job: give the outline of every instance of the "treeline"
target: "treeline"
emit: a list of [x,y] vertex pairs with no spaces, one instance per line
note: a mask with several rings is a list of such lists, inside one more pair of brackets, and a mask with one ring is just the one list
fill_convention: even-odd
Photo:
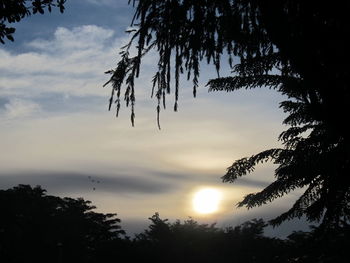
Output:
[[63,198],[47,195],[45,190],[40,187],[32,187],[28,185],[21,185],[7,190],[0,190],[0,262],[92,262],[234,262],[348,262],[348,248],[350,233],[350,226],[344,222],[342,226],[326,230],[315,228],[310,232],[293,232],[286,240],[264,236],[264,228],[268,225],[261,219],[255,219],[234,227],[219,228],[214,224],[201,224],[192,219],[172,222],[161,218],[157,212],[150,219],[150,224],[147,229],[131,238],[127,236],[120,226],[120,221],[115,214],[106,214],[94,212],[94,207],[91,202],[83,199]]

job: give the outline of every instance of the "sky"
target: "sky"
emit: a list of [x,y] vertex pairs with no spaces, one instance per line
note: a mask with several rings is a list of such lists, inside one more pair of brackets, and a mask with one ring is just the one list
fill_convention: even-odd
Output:
[[[109,77],[104,72],[117,66],[119,49],[127,42],[129,37],[125,30],[129,27],[134,9],[127,5],[128,1],[98,0],[72,0],[66,2],[66,11],[62,15],[56,9],[50,14],[30,16],[16,25],[15,42],[8,42],[0,48],[0,188],[5,189],[21,184],[40,185],[52,195],[79,197],[92,201],[100,212],[117,213],[122,222],[122,226],[130,233],[141,231],[148,223],[146,219],[158,211],[163,218],[184,220],[191,217],[200,222],[217,222],[219,226],[235,225],[256,217],[271,219],[291,206],[298,193],[294,193],[265,206],[250,210],[243,208],[237,209],[236,205],[246,194],[259,191],[273,180],[273,165],[268,163],[258,167],[254,173],[231,184],[223,184],[220,178],[234,161],[270,148],[279,147],[278,136],[286,127],[281,124],[285,116],[279,106],[283,97],[275,91],[265,89],[243,90],[232,93],[209,93],[205,85],[208,80],[217,77],[213,66],[202,65],[199,90],[195,99],[192,95],[192,84],[183,79],[181,83],[178,112],[173,112],[171,108],[161,112],[161,130],[156,126],[156,100],[151,98],[151,81],[157,61],[157,54],[153,52],[144,58],[140,77],[136,83],[136,115],[135,128],[130,123],[130,108],[122,107],[117,119],[114,110],[108,112],[109,87],[102,87]],[[217,212],[203,215],[195,211],[192,204],[195,193],[206,187],[215,188],[222,194]],[[294,221],[271,231],[275,233],[283,233],[303,227],[303,221]],[[223,65],[222,75],[230,75],[228,67]],[[168,104],[172,105],[174,99],[173,94],[168,98]]]

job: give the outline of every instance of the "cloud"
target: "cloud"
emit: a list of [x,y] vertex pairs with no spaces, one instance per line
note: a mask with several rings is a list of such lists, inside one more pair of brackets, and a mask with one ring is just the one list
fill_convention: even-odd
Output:
[[35,39],[27,44],[28,51],[24,52],[10,53],[4,49],[0,49],[0,70],[3,74],[0,84],[0,96],[22,96],[30,94],[33,98],[43,92],[49,92],[81,96],[91,95],[98,96],[107,96],[106,92],[102,90],[102,85],[108,78],[103,72],[116,66],[114,58],[118,55],[118,50],[125,42],[127,38],[124,34],[120,37],[115,36],[115,32],[110,29],[99,27],[95,25],[85,25],[69,29],[62,27],[57,28],[52,38],[48,39]]
[[103,175],[87,173],[67,172],[47,172],[39,171],[37,172],[25,172],[0,174],[1,181],[0,188],[8,188],[20,184],[40,185],[51,192],[69,192],[74,193],[95,190],[98,192],[107,192],[119,194],[161,194],[168,193],[176,189],[176,186],[170,183],[160,179],[155,179],[151,177],[144,177],[132,175]]
[[[249,187],[258,188],[262,189],[269,185],[272,181],[272,180],[270,181],[266,178],[270,177],[265,175],[262,179],[258,180],[256,179],[242,178],[238,178],[234,183],[234,185],[245,186]],[[268,171],[272,174],[274,173],[272,171]],[[264,179],[266,180],[263,180]]]
[[105,42],[111,39],[114,35],[114,31],[109,29],[102,28],[95,25],[83,25],[85,26],[75,27],[70,30],[70,29],[62,27],[58,27],[55,32],[53,40],[46,40],[38,39],[30,42],[27,46],[46,52],[55,53],[60,56],[69,54],[73,54],[77,52],[81,55],[86,55],[83,51],[90,50],[98,51],[99,49],[103,49]]
[[15,99],[10,99],[10,100],[3,104],[3,114],[1,115],[7,119],[19,118],[23,117],[27,117],[37,113],[40,112],[41,109],[40,105],[29,100],[17,99],[19,98],[13,98]]
[[6,98],[0,97],[0,111],[5,109],[5,105],[9,103],[9,100]]

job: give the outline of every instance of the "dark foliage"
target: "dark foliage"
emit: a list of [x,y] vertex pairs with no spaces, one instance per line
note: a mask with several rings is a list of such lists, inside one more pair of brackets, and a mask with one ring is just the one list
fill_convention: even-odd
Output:
[[152,224],[142,233],[137,235],[133,243],[136,250],[141,252],[132,257],[132,261],[144,260],[145,258],[154,262],[281,262],[287,258],[283,256],[283,251],[286,246],[283,241],[276,239],[263,236],[263,230],[266,225],[263,220],[252,220],[234,228],[220,229],[214,224],[200,224],[191,218],[182,222],[178,220],[171,224],[167,219],[161,219],[158,213],[149,218]]
[[[328,1],[278,0],[166,0],[142,0],[133,2],[136,6],[131,41],[121,51],[122,58],[114,70],[108,71],[112,76],[108,83],[112,84],[110,107],[115,101],[118,113],[121,103],[120,98],[124,81],[126,85],[124,96],[127,105],[131,105],[131,120],[134,125],[135,88],[134,81],[139,75],[142,58],[153,48],[159,53],[158,70],[154,75],[152,93],[157,99],[158,126],[161,103],[165,107],[165,98],[171,91],[171,74],[175,74],[174,92],[175,96],[174,111],[178,109],[179,78],[181,73],[187,73],[188,80],[192,78],[194,96],[198,85],[198,78],[200,71],[200,62],[204,60],[215,65],[219,78],[208,81],[209,91],[234,91],[238,89],[259,87],[275,89],[288,97],[287,101],[281,102],[281,107],[288,115],[283,123],[290,127],[279,136],[284,148],[267,150],[252,156],[235,161],[223,178],[223,182],[234,182],[237,178],[252,172],[257,164],[267,161],[273,161],[277,166],[274,182],[260,192],[246,196],[239,206],[253,207],[262,205],[299,188],[306,189],[290,210],[273,220],[271,224],[279,224],[285,220],[305,215],[309,221],[322,221],[324,227],[336,227],[343,221],[349,221],[350,213],[350,132],[347,120],[350,95],[348,84],[350,53],[348,17],[350,4],[343,1],[333,1],[331,5]],[[221,58],[226,52],[233,76],[219,77]],[[131,58],[129,50],[136,45],[138,52]]]
[[350,233],[349,225],[344,223],[337,231],[333,230],[326,232],[316,228],[309,232],[294,232],[285,240],[264,236],[264,229],[267,224],[261,219],[253,219],[235,227],[219,228],[214,224],[201,224],[191,218],[182,222],[178,220],[172,223],[166,219],[162,219],[158,213],[149,218],[151,222],[148,228],[132,239],[124,235],[124,231],[119,227],[120,220],[116,218],[114,214],[105,214],[93,212],[94,207],[89,202],[82,199],[63,198],[47,195],[45,190],[39,187],[31,187],[27,185],[20,185],[11,189],[5,190],[0,190],[0,262],[12,263],[33,262],[76,262],[89,263],[112,262],[220,262],[234,262],[241,263],[266,262],[271,263],[276,262],[335,262],[346,263],[349,255],[347,246]]
[[66,0],[0,0],[0,41],[3,45],[5,42],[5,38],[11,41],[14,41],[13,35],[15,31],[15,27],[9,27],[8,24],[19,22],[24,18],[33,14],[44,14],[45,10],[51,12],[53,7],[59,8],[60,12],[63,13]]
[[27,185],[21,185],[8,190],[0,190],[0,208],[1,212],[0,223],[0,262],[94,262],[94,256],[103,248],[103,244],[108,243],[118,243],[124,233],[119,224],[120,220],[116,218],[116,214],[107,214],[97,213],[92,211],[95,207],[90,204],[90,201],[86,201],[81,198],[76,199],[51,196],[45,194],[46,191],[39,187],[31,187]]
[[349,258],[348,245],[349,241],[350,227],[348,224],[342,224],[342,226],[336,230],[326,230],[314,227],[311,232],[307,232],[297,231],[288,236],[287,240],[288,262],[319,263],[319,262],[326,263],[331,263],[335,262],[340,263],[344,263],[348,262]]

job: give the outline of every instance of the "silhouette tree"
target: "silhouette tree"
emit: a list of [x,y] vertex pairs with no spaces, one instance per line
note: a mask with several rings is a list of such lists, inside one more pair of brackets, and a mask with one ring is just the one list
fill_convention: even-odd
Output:
[[289,262],[328,262],[326,263],[337,262],[344,263],[348,261],[349,255],[348,247],[349,231],[349,224],[341,224],[341,227],[336,229],[329,229],[324,231],[317,227],[312,227],[312,231],[308,232],[296,231],[291,234],[287,237],[287,251]]
[[[46,191],[39,187],[32,187],[28,185],[21,185],[7,190],[0,190],[0,207],[1,211],[0,224],[0,262],[94,262],[94,255],[99,254],[99,250],[103,249],[103,245],[112,243],[115,244],[120,240],[124,233],[119,224],[121,219],[115,218],[116,214],[105,214],[93,212],[94,206],[90,205],[90,201],[86,201],[80,198],[76,199],[51,196],[45,194]],[[115,250],[120,251],[116,246]]]
[[[106,72],[112,75],[107,83],[112,85],[109,109],[115,102],[117,114],[121,106],[121,93],[125,82],[124,98],[127,106],[131,105],[131,121],[134,126],[135,80],[139,75],[142,58],[154,48],[159,54],[158,69],[153,78],[152,94],[157,98],[158,126],[161,105],[166,106],[166,97],[172,90],[170,83],[174,72],[175,112],[178,106],[179,81],[181,73],[187,73],[187,78],[193,81],[193,93],[195,97],[200,71],[200,64],[203,59],[214,65],[218,73],[218,78],[208,81],[209,91],[225,91],[229,92],[244,88],[248,89],[260,87],[275,89],[287,96],[288,100],[281,102],[281,107],[289,115],[283,122],[291,127],[279,136],[284,148],[266,150],[253,156],[235,161],[222,178],[224,182],[234,182],[237,178],[252,172],[258,163],[271,161],[278,165],[275,171],[276,180],[260,192],[246,196],[238,205],[250,208],[262,205],[299,188],[306,190],[289,210],[270,222],[275,225],[292,218],[305,215],[309,221],[322,221],[324,226],[337,226],[342,220],[349,221],[350,212],[350,180],[348,175],[350,171],[350,130],[344,118],[348,111],[348,102],[350,98],[348,83],[350,53],[348,48],[350,43],[348,22],[349,4],[342,1],[335,1],[331,6],[328,2],[294,0],[214,0],[210,1],[176,0],[141,0],[132,2],[137,7],[131,24],[135,27],[129,31],[132,35],[130,42],[122,48],[120,61],[115,69]],[[228,62],[232,69],[232,76],[219,77],[222,53],[227,53]],[[136,56],[132,56],[130,51],[135,45],[137,50]]]
[[263,236],[263,230],[266,225],[263,219],[248,221],[239,226],[223,229],[219,228],[214,224],[201,224],[191,218],[183,221],[176,220],[173,224],[166,219],[161,219],[158,213],[149,218],[152,222],[144,232],[137,235],[134,241],[132,250],[134,256],[131,261],[137,261],[139,260],[157,262],[261,262],[286,262],[285,252],[286,244],[282,241],[278,239]]
[[5,42],[5,38],[11,41],[14,41],[13,35],[15,31],[15,27],[10,27],[6,24],[8,23],[12,24],[13,23],[19,22],[24,18],[33,14],[44,14],[46,8],[48,12],[51,12],[53,7],[59,8],[60,12],[63,13],[66,0],[0,0],[0,41],[3,45]]
[[287,257],[285,253],[287,248],[286,244],[281,240],[276,238],[272,238],[264,236],[264,228],[268,225],[261,219],[252,219],[254,220],[247,221],[240,225],[233,227],[229,227],[224,230],[225,232],[223,247],[227,254],[226,258],[230,258],[233,262],[287,262]]
[[261,262],[348,262],[348,249],[347,245],[350,231],[349,224],[343,221],[341,229],[330,229],[323,231],[314,227],[311,232],[294,232],[285,240],[264,236],[264,228],[268,225],[261,219],[253,219],[235,227],[219,228],[214,224],[201,224],[191,218],[187,220],[171,222],[167,219],[162,219],[158,213],[149,218],[151,222],[148,228],[131,239],[125,236],[119,224],[120,220],[116,218],[114,214],[105,214],[93,212],[94,207],[89,202],[82,199],[64,198],[46,195],[46,191],[39,187],[33,187],[26,185],[20,185],[11,189],[5,190],[0,190],[0,208],[2,212],[0,219],[0,262],[85,262],[90,263],[119,261],[126,262],[236,262],[240,263]]

